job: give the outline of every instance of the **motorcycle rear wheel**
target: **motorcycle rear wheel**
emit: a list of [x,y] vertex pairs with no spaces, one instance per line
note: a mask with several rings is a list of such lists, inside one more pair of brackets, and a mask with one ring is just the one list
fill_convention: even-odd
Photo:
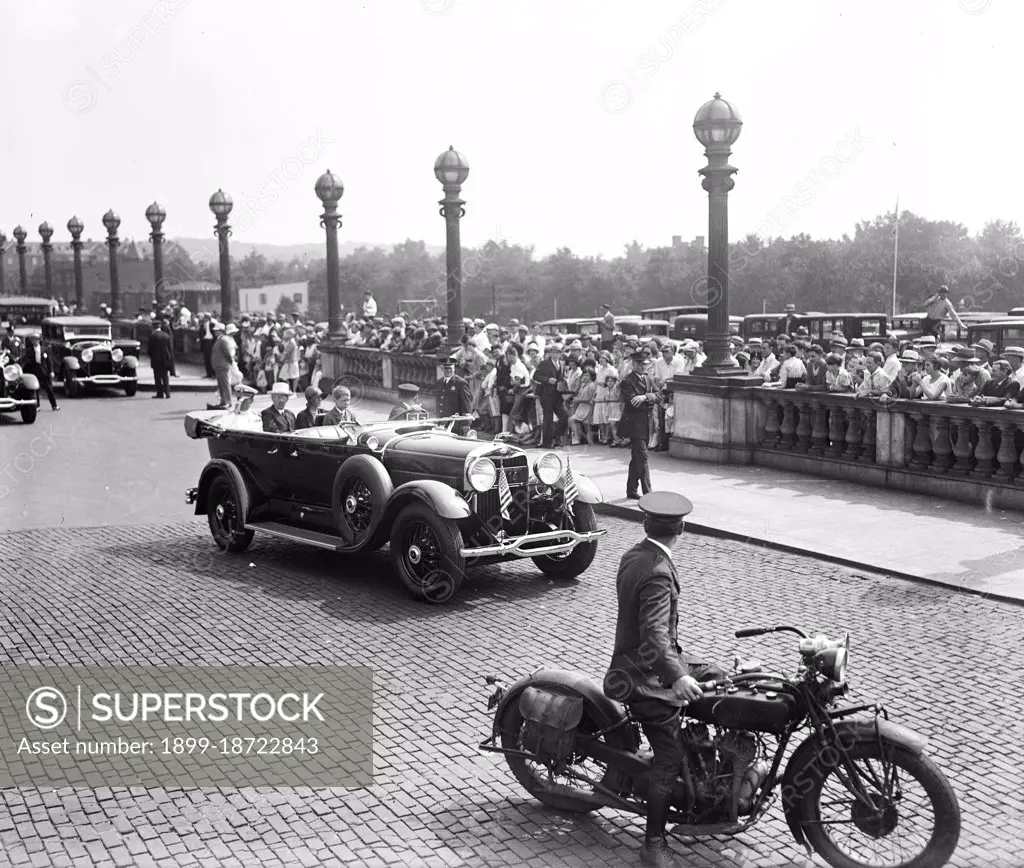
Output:
[[[581,814],[588,813],[605,806],[605,802],[596,796],[592,788],[584,782],[562,775],[551,778],[545,766],[518,756],[506,754],[507,764],[518,781],[532,796],[545,805],[560,811]],[[520,736],[524,722],[516,701],[507,706],[500,725],[502,746],[507,750],[522,750]],[[591,759],[587,759],[582,763],[574,764],[586,774],[615,790],[615,785],[610,783],[619,773]],[[576,731],[596,732],[602,729],[585,711]]]
[[[812,785],[801,802],[800,811],[805,836],[813,849],[834,868],[863,868],[868,865],[883,868],[938,868],[946,863],[955,849],[960,831],[960,812],[955,794],[947,780],[931,760],[900,747],[887,745],[882,748],[875,742],[862,741],[854,745],[848,754],[862,772],[870,795],[882,810],[880,819],[863,806],[838,778],[835,767],[812,766],[807,769]],[[930,813],[930,833],[917,833],[917,840],[896,839],[912,816],[907,814],[908,801],[915,797],[922,811]],[[858,854],[850,853],[847,841],[858,834],[862,843]],[[879,849],[892,854],[892,861],[880,861]],[[885,788],[886,768],[893,781]],[[845,803],[839,808],[839,795],[845,796]],[[901,789],[913,787],[910,797]],[[919,849],[919,840],[926,840],[923,849]]]

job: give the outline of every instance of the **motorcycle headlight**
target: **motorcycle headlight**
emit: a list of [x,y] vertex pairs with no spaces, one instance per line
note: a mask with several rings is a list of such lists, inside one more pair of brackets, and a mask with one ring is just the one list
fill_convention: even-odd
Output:
[[534,472],[540,482],[546,485],[554,485],[562,475],[562,463],[560,458],[555,452],[547,452],[540,456],[536,461],[534,465]]
[[467,470],[466,476],[469,484],[476,492],[483,492],[490,490],[495,484],[497,477],[497,470],[492,460],[486,457],[480,457],[473,461]]
[[819,671],[827,678],[833,681],[841,683],[846,681],[849,657],[849,635],[845,640],[840,646],[820,651],[815,655]]
[[83,362],[88,363],[92,361],[93,357],[93,351],[90,349],[84,349],[81,354],[81,358]]
[[14,383],[22,377],[22,368],[17,364],[8,364],[3,369],[3,374],[5,381]]
[[112,361],[116,363],[121,362],[124,357],[123,351],[119,348],[114,348],[111,353]]

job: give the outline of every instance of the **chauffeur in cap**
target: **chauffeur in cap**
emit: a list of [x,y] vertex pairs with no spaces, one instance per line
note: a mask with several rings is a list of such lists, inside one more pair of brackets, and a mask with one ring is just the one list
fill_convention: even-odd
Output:
[[[437,404],[437,414],[439,418],[447,418],[452,416],[471,415],[473,403],[472,395],[468,382],[455,374],[455,367],[458,360],[453,356],[441,360],[442,378],[438,385]],[[469,423],[465,421],[455,422],[452,429],[453,433],[464,436],[468,430]]]
[[621,559],[616,580],[618,607],[613,657],[604,681],[604,695],[628,705],[632,716],[639,722],[655,756],[647,800],[647,827],[641,855],[642,864],[658,866],[678,865],[665,839],[665,827],[674,783],[684,757],[679,736],[682,707],[701,698],[704,688],[701,681],[727,679],[727,672],[697,656],[683,652],[677,641],[680,583],[671,550],[684,528],[684,517],[693,510],[690,500],[673,492],[662,491],[645,494],[637,504],[645,514],[644,527],[646,538],[629,549]]
[[404,421],[427,418],[427,413],[419,404],[416,399],[420,389],[415,384],[402,384],[397,387],[400,400],[390,412],[389,421],[400,420]]

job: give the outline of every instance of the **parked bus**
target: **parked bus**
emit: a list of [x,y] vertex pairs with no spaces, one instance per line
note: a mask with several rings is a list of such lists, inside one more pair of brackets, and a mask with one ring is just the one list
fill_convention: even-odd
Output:
[[[875,313],[834,313],[808,312],[795,314],[800,326],[808,328],[808,339],[814,342],[828,341],[834,334],[839,333],[849,340],[856,338],[861,338],[868,342],[880,339],[888,332],[888,319],[885,314]],[[777,324],[782,315],[778,314],[757,314],[743,317],[743,337],[748,340],[754,337],[764,338],[775,337],[777,330]]]

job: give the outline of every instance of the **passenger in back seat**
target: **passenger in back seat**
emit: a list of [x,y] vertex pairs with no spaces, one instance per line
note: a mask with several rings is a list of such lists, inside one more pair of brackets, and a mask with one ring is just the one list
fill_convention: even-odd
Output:
[[294,395],[286,382],[276,382],[270,391],[272,406],[262,411],[261,416],[264,432],[273,433],[289,433],[296,430],[296,417],[292,412],[286,409],[287,401]]

